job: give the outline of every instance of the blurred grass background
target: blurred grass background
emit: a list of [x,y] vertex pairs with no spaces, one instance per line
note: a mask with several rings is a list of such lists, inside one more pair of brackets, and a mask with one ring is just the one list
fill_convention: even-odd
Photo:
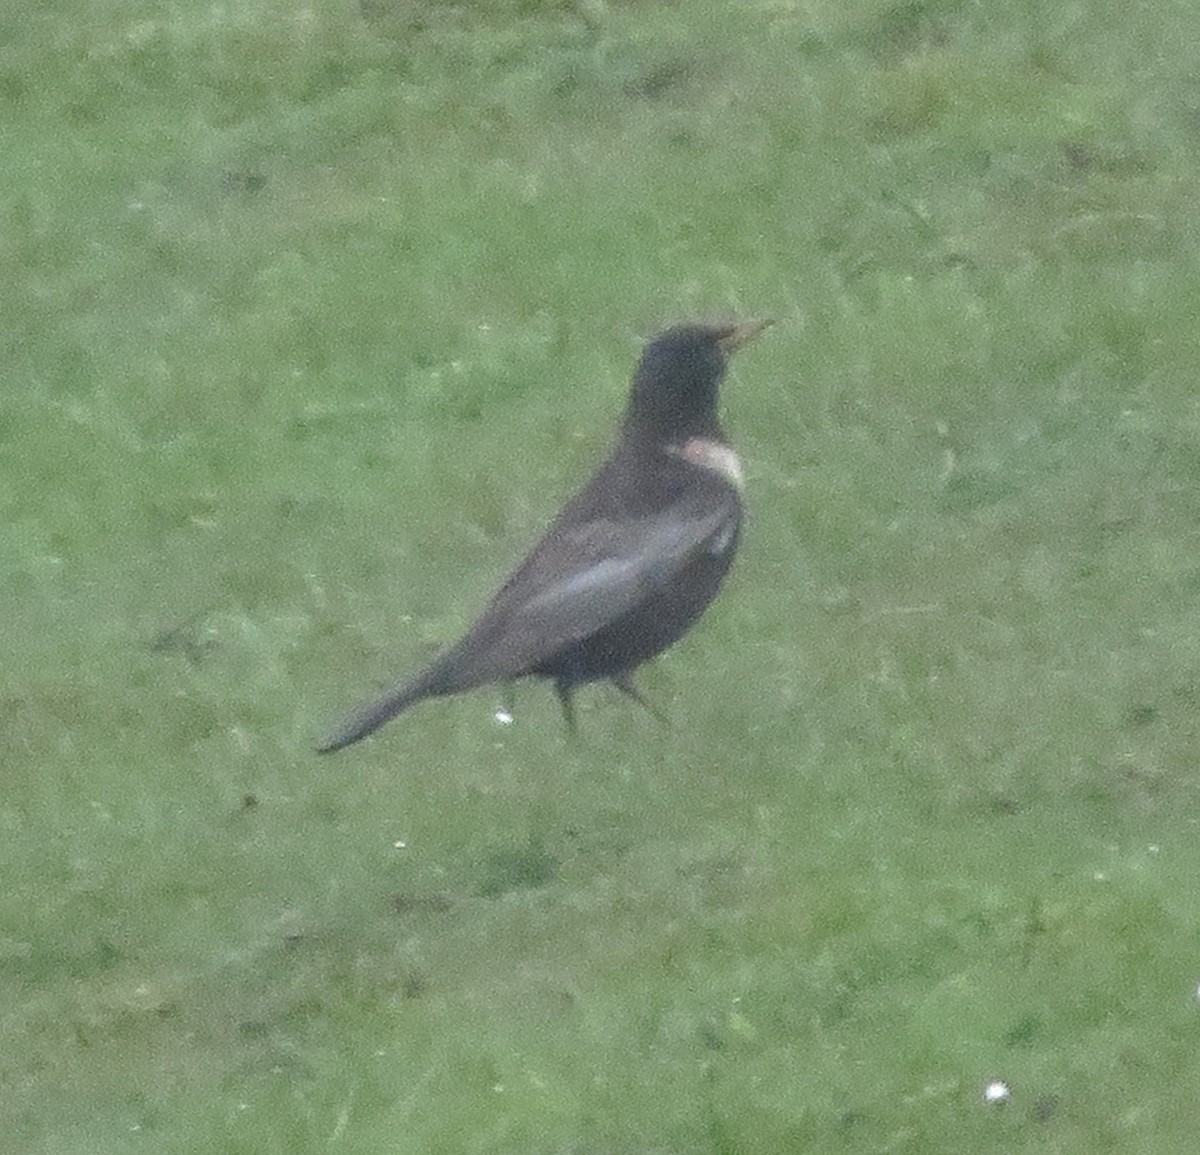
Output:
[[[1200,343],[1200,16],[1186,0],[1048,5],[1029,0],[639,0],[190,4],[136,0],[12,1],[0,15],[1,567],[7,657],[0,671],[0,1033],[0,1150],[18,1152],[509,1152],[582,1155],[684,1152],[1180,1152],[1194,1145],[1198,1039],[1200,413],[1194,377]],[[748,463],[752,520],[734,578],[701,627],[641,678],[673,720],[665,730],[604,686],[581,694],[582,739],[572,743],[544,686],[521,687],[514,726],[493,722],[499,692],[430,704],[336,760],[313,757],[312,743],[339,710],[451,640],[605,449],[642,339],[671,319],[734,310],[780,321],[738,360],[725,393],[727,423]],[[1011,1084],[1008,1107],[982,1106],[990,1078]]]

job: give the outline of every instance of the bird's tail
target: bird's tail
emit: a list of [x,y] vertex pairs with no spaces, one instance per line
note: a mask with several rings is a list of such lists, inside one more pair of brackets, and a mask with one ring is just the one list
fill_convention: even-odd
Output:
[[400,689],[356,707],[325,740],[317,746],[317,752],[322,754],[334,752],[359,741],[376,730],[405,709],[427,695],[419,686],[407,685]]
[[318,753],[331,753],[355,743],[371,734],[400,713],[425,698],[453,692],[457,687],[447,679],[443,661],[439,661],[408,682],[380,697],[362,704],[351,711],[341,723],[317,748]]

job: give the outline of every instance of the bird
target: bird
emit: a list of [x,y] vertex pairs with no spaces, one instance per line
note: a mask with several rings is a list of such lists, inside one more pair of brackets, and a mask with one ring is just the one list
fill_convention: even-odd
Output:
[[625,411],[609,453],[589,482],[566,503],[537,543],[497,591],[466,633],[407,681],[355,708],[316,749],[328,754],[356,743],[422,700],[531,676],[551,680],[569,729],[575,731],[574,692],[581,684],[607,680],[636,702],[650,708],[631,678],[634,670],[678,641],[713,601],[737,552],[743,519],[743,468],[718,418],[718,394],[731,356],[773,322],[761,319],[682,323],[666,328],[647,342],[635,371]]

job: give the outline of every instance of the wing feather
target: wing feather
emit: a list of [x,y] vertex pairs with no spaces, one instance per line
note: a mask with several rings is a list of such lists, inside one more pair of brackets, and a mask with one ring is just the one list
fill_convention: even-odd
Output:
[[664,587],[701,552],[719,552],[727,546],[740,512],[736,497],[730,500],[692,509],[676,509],[633,520],[597,519],[575,527],[561,527],[543,539],[456,647],[446,657],[463,675],[464,685],[475,685],[530,669],[569,645],[583,639],[626,614]]

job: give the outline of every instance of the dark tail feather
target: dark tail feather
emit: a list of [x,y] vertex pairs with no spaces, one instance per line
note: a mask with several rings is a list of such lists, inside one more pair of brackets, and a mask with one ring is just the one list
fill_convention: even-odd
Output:
[[317,752],[322,754],[336,751],[355,743],[371,734],[397,715],[417,702],[439,692],[431,686],[429,677],[424,675],[382,697],[368,702],[354,709],[331,735],[317,747]]

